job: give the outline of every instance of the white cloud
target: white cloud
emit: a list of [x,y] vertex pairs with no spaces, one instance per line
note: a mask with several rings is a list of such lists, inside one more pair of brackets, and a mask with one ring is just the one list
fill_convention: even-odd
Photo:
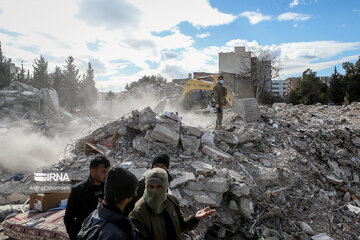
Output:
[[360,10],[358,9],[353,9],[352,11],[356,13],[360,13]]
[[[178,1],[158,0],[151,1],[135,0],[69,0],[57,1],[39,0],[35,1],[21,0],[16,1],[8,0],[0,0],[0,28],[8,32],[0,32],[0,36],[4,53],[19,66],[24,59],[24,68],[32,70],[33,60],[41,55],[45,55],[49,61],[48,71],[52,71],[56,65],[62,67],[65,63],[65,59],[71,55],[82,72],[86,70],[88,60],[100,68],[95,70],[96,77],[109,75],[109,81],[115,78],[114,74],[119,74],[123,64],[114,64],[110,60],[126,59],[128,63],[143,69],[140,73],[149,74],[152,70],[147,62],[160,63],[162,60],[162,52],[191,47],[194,42],[192,37],[181,33],[177,27],[181,22],[188,22],[197,28],[203,28],[211,26],[218,26],[230,23],[236,19],[234,15],[221,12],[211,6],[208,0],[199,0],[195,1],[189,0]],[[170,35],[164,36],[155,36],[151,33],[160,31],[171,30]],[[96,50],[87,48],[95,43],[101,43]],[[20,48],[29,45],[36,51],[27,51]]]
[[206,38],[210,36],[210,34],[211,33],[208,32],[204,33],[200,34],[200,33],[195,36],[198,38]]
[[271,20],[271,16],[261,15],[263,14],[259,12],[249,11],[245,11],[238,15],[240,16],[248,18],[250,23],[253,24],[253,25],[263,21],[269,21]]
[[311,16],[310,15],[297,13],[291,12],[285,12],[287,13],[280,14],[277,18],[278,21],[305,21],[311,18]]
[[294,1],[290,3],[290,8],[292,8],[298,5],[299,4],[299,0],[294,0]]

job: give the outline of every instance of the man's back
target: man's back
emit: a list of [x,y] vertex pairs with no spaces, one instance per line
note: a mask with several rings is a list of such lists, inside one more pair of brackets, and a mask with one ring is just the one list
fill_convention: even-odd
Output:
[[138,239],[137,235],[137,231],[129,219],[122,214],[117,213],[110,210],[102,206],[99,206],[84,222],[81,230],[78,235],[78,240],[100,240],[117,239],[124,240],[122,239],[136,240]]

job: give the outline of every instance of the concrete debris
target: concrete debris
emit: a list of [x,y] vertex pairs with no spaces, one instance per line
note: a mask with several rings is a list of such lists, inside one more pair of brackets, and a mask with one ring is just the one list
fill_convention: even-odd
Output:
[[179,130],[180,132],[180,124],[178,121],[170,119],[163,119],[159,122],[158,122],[153,130],[150,135],[152,138],[160,142],[166,143],[173,147],[177,147],[178,143],[179,143],[180,135]]
[[203,152],[207,154],[215,160],[228,160],[232,158],[232,156],[226,153],[221,151],[221,150],[214,146],[210,146],[204,145],[202,149]]
[[44,88],[38,89],[20,82],[15,81],[11,83],[9,87],[0,90],[0,119],[5,118],[12,121],[28,120],[31,122],[39,120],[45,120],[52,119],[52,121],[65,119],[68,120],[69,115],[64,114],[64,110],[59,107],[58,96],[56,90]]
[[197,179],[196,178],[194,174],[190,172],[183,172],[181,177],[179,177],[175,179],[170,182],[170,188],[174,188],[180,185],[182,185],[187,182],[193,180]]
[[[216,214],[210,218],[199,222],[199,227],[195,229],[197,239],[241,239],[239,235],[245,235],[244,239],[290,239],[322,240],[329,239],[357,239],[360,235],[360,222],[358,221],[360,212],[360,150],[359,146],[360,130],[360,103],[353,103],[347,106],[324,106],[320,105],[308,106],[300,105],[296,106],[286,105],[268,107],[260,105],[261,121],[249,123],[244,122],[230,111],[224,111],[224,130],[212,131],[213,125],[203,129],[183,125],[180,121],[164,116],[158,116],[149,108],[133,112],[96,130],[76,143],[72,150],[73,156],[62,160],[58,163],[39,170],[45,172],[68,171],[70,179],[75,182],[85,179],[88,175],[88,165],[94,155],[85,155],[85,143],[101,144],[112,143],[106,152],[114,166],[131,162],[128,169],[141,178],[146,170],[151,167],[152,158],[159,153],[167,153],[171,157],[169,172],[173,179],[170,184],[171,193],[179,199],[184,215],[189,215],[206,206],[216,207]],[[30,187],[34,185],[32,177],[20,182],[8,182],[0,184],[0,192],[9,195],[14,192],[28,194]],[[13,97],[10,92],[7,97]]]
[[252,219],[252,216],[251,216],[254,212],[254,205],[252,201],[250,199],[242,197],[241,199],[240,197],[240,205],[241,211],[245,217]]
[[313,230],[306,222],[300,221],[299,220],[298,224],[301,229],[305,232],[310,235],[314,235],[315,234]]

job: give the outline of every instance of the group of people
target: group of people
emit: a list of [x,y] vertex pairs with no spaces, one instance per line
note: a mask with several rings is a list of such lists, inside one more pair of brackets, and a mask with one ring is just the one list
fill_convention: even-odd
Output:
[[181,233],[186,232],[195,228],[201,219],[210,216],[215,210],[208,207],[198,211],[193,215],[185,219],[182,216],[178,199],[174,196],[168,193],[169,183],[172,179],[168,172],[170,157],[165,154],[159,154],[153,160],[151,169],[146,172],[145,178],[138,180],[135,175],[126,169],[120,167],[114,166],[110,168],[110,163],[108,159],[102,156],[94,158],[90,164],[90,175],[88,179],[78,184],[73,187],[69,196],[64,219],[65,226],[71,240],[77,239],[81,240],[86,239],[102,239],[106,240],[115,239],[151,239],[155,240],[170,239],[181,240]]

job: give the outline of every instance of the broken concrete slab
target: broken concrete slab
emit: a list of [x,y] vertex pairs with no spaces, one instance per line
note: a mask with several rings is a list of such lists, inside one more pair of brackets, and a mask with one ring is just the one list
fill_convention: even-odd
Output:
[[174,188],[180,185],[182,185],[189,181],[195,180],[196,178],[194,174],[190,172],[183,172],[181,177],[179,177],[175,179],[170,182],[170,188]]
[[200,139],[196,139],[198,138],[194,136],[189,136],[181,135],[181,142],[184,150],[189,150],[190,155],[197,152],[199,148],[200,144]]
[[137,136],[133,139],[132,144],[133,144],[133,148],[134,148],[138,151],[146,155],[148,154],[150,149],[149,150],[149,145],[147,141],[143,138],[145,137]]
[[162,120],[162,122],[158,123],[153,130],[150,135],[152,138],[160,142],[166,143],[173,147],[177,147],[180,137],[179,131],[180,129],[180,123],[174,120],[168,119],[166,120]]
[[228,191],[229,189],[229,184],[227,180],[228,179],[222,178],[214,177],[216,178],[208,179],[205,182],[205,183],[207,190],[211,192],[224,193]]
[[271,168],[263,167],[259,167],[258,170],[259,170],[258,175],[259,173],[259,179],[264,186],[269,186],[275,184],[277,184],[278,180],[278,172],[277,168]]
[[298,221],[297,223],[301,229],[309,235],[315,235],[315,233],[311,227],[305,222],[301,221]]
[[226,153],[221,151],[221,150],[214,146],[210,146],[204,145],[202,149],[203,152],[207,154],[215,160],[228,160],[232,158],[232,156]]
[[234,145],[238,143],[238,139],[236,135],[234,133],[223,130],[218,130],[220,131],[216,131],[215,136],[215,140],[218,141],[223,141],[228,144]]
[[203,173],[214,170],[213,166],[207,163],[200,161],[193,161],[195,162],[191,162],[190,166],[194,168],[196,173],[199,174],[199,173]]
[[250,188],[244,183],[235,183],[231,185],[230,190],[235,196],[239,197],[244,196],[248,196],[250,193]]
[[183,126],[182,129],[190,135],[196,136],[197,138],[201,138],[201,137],[203,133],[204,132],[200,129],[196,127],[190,126]]
[[252,219],[252,216],[251,216],[254,212],[254,205],[252,201],[248,198],[246,198],[242,197],[241,199],[240,197],[240,208],[243,215],[248,218]]

